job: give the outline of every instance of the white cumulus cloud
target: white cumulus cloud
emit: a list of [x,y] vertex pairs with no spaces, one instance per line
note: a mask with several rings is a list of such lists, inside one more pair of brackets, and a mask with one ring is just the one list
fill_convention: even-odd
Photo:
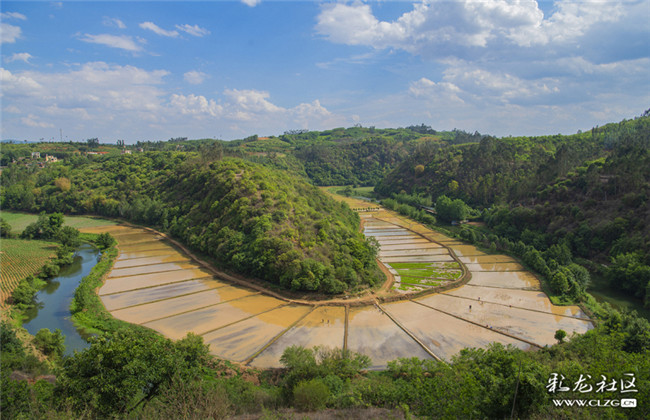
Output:
[[207,76],[205,73],[197,71],[191,71],[184,73],[184,80],[189,83],[195,85],[201,84],[205,80]]
[[8,24],[4,22],[0,22],[0,43],[4,44],[7,43],[15,43],[17,39],[21,37],[21,33],[22,31],[20,27]]
[[85,34],[78,38],[83,42],[99,44],[114,48],[122,49],[127,51],[136,52],[142,51],[142,47],[135,42],[132,37],[124,35],[99,34],[95,35],[89,34]]
[[119,19],[118,18],[104,17],[102,21],[102,25],[109,27],[115,27],[119,29],[126,29],[126,25]]
[[509,0],[457,1],[441,0],[414,4],[412,11],[403,14],[393,21],[380,21],[374,16],[370,5],[357,2],[351,4],[337,3],[324,5],[317,19],[316,31],[333,42],[354,45],[365,45],[377,48],[399,48],[413,53],[432,56],[454,54],[452,46],[467,48],[477,47],[484,48],[489,45],[512,44],[520,47],[568,42],[582,35],[590,28],[600,23],[619,19],[623,12],[623,6],[617,2],[577,2],[568,0],[556,1],[554,13],[546,18],[535,0]]
[[8,19],[27,20],[26,16],[20,13],[16,12],[4,12],[0,14],[0,18],[4,20]]
[[186,33],[190,35],[198,37],[202,37],[210,34],[210,31],[204,28],[202,28],[197,25],[194,25],[185,24],[181,25],[175,25],[176,29],[177,29]]
[[42,121],[36,116],[32,114],[30,114],[26,117],[21,117],[21,121],[24,125],[28,127],[47,128],[52,128],[55,126],[51,123],[50,123]]
[[33,58],[34,57],[30,54],[25,52],[23,53],[15,53],[10,56],[6,61],[8,63],[16,61],[22,61],[26,63],[28,63],[31,58]]
[[[164,139],[179,135],[197,138],[212,136],[244,137],[256,133],[276,133],[295,127],[321,129],[345,123],[343,117],[331,113],[317,100],[298,104],[292,107],[284,107],[272,102],[270,92],[248,89],[225,89],[221,94],[210,97],[197,93],[176,93],[168,84],[168,70],[147,70],[133,66],[108,64],[104,62],[90,62],[62,72],[47,73],[31,70],[14,72],[0,67],[0,80],[4,110],[2,130],[2,138],[36,138],[54,136],[50,132],[53,124],[75,138],[101,137],[108,135],[133,141],[141,139]],[[234,132],[227,127],[237,127]]]
[[262,2],[260,1],[262,0],[241,0],[241,2],[250,7],[254,7]]
[[163,29],[158,26],[152,22],[144,22],[139,24],[139,27],[146,30],[149,30],[161,36],[170,37],[174,38],[179,36],[179,33],[176,31],[171,31]]

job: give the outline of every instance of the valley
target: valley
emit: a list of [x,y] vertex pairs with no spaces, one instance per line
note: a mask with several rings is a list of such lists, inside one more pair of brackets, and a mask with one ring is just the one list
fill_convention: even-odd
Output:
[[[153,230],[121,225],[83,229],[90,233],[109,233],[116,238],[119,255],[98,294],[106,308],[115,318],[152,329],[172,339],[179,339],[190,333],[201,336],[214,356],[261,368],[281,367],[280,357],[286,348],[295,345],[311,348],[316,346],[339,347],[369,356],[373,362],[372,367],[385,369],[389,361],[402,357],[416,356],[423,359],[448,360],[465,347],[485,347],[493,341],[527,350],[541,348],[555,343],[554,334],[557,329],[580,334],[592,328],[591,321],[577,306],[554,306],[539,289],[539,281],[510,257],[484,254],[473,246],[463,244],[389,211],[381,209],[361,213],[364,235],[376,238],[380,246],[378,258],[394,276],[392,287],[345,300],[333,299],[312,302],[288,298],[281,299],[264,291],[236,283],[204,262],[197,261]],[[402,264],[418,265],[453,264],[453,268],[440,268],[436,270],[394,269]],[[457,273],[454,280],[435,278],[448,273]]]

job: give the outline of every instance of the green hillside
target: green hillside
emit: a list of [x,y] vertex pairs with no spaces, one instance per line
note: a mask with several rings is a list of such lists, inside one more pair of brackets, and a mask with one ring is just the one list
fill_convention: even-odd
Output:
[[375,248],[367,242],[359,231],[359,216],[298,177],[253,163],[231,158],[214,161],[206,160],[206,156],[183,152],[148,152],[139,154],[110,157],[80,157],[62,165],[53,165],[34,172],[25,167],[13,166],[2,172],[2,207],[18,210],[94,214],[123,218],[159,228],[170,233],[194,249],[210,256],[224,267],[265,280],[290,290],[337,293],[370,287],[383,278],[375,263]]

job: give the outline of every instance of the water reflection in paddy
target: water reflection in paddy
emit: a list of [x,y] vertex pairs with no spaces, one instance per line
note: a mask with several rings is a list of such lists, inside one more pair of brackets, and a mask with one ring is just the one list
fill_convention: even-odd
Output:
[[448,360],[465,347],[485,347],[492,342],[498,342],[504,344],[512,344],[523,349],[527,349],[531,346],[526,343],[497,333],[488,329],[464,321],[414,302],[400,302],[384,305],[385,309],[409,330],[415,334],[429,348],[439,357]]
[[118,318],[132,323],[141,324],[155,320],[195,310],[222,302],[243,297],[254,293],[253,291],[225,285],[223,287],[215,288],[188,295],[171,298],[160,301],[138,305],[123,309],[114,311],[113,315]]
[[[115,317],[146,326],[174,339],[183,338],[189,331],[202,335],[215,355],[261,367],[277,367],[283,351],[290,345],[342,347],[346,342],[348,349],[364,353],[372,358],[374,368],[384,367],[388,361],[401,357],[432,358],[424,347],[446,360],[466,346],[484,346],[493,341],[529,348],[522,339],[542,344],[553,341],[554,330],[585,332],[591,324],[577,318],[584,315],[575,307],[554,307],[540,291],[537,279],[509,257],[482,253],[471,245],[464,245],[410,222],[401,227],[402,219],[394,218],[392,224],[363,215],[367,235],[376,236],[381,245],[379,257],[386,263],[441,263],[454,261],[446,246],[450,246],[466,263],[473,277],[468,285],[451,291],[446,295],[432,295],[419,300],[422,304],[406,301],[382,305],[400,325],[374,305],[349,309],[346,329],[346,309],[341,306],[314,306],[287,302],[216,278],[214,273],[202,267],[159,235],[143,229],[111,227],[118,241],[120,254],[112,272],[99,293],[106,307]],[[469,304],[482,306],[466,314]],[[490,323],[492,330],[472,323]],[[475,300],[479,295],[485,300],[482,305]],[[512,336],[500,334],[497,329]],[[435,306],[437,310],[422,305]]]
[[212,352],[220,356],[231,360],[244,361],[250,357],[270,341],[288,328],[296,321],[307,314],[311,310],[311,306],[301,305],[288,305],[270,311],[203,335],[204,341],[209,344]]
[[256,295],[220,303],[216,302],[213,306],[142,324],[175,339],[181,338],[189,332],[201,335],[241,320],[257,315],[285,304],[285,302],[269,297]]
[[472,278],[469,283],[473,285],[486,286],[508,288],[535,289],[539,290],[540,286],[539,280],[531,273],[526,271],[506,271],[502,272],[472,272]]
[[147,265],[175,262],[177,263],[182,262],[189,262],[190,260],[186,257],[177,253],[171,254],[164,254],[156,256],[152,256],[142,257],[127,259],[120,258],[120,260],[116,261],[113,266],[113,269],[133,267]]
[[113,278],[153,273],[174,271],[176,270],[189,269],[195,267],[194,263],[185,261],[187,262],[171,263],[163,263],[123,268],[117,268],[113,269],[108,278]]
[[201,278],[212,277],[211,273],[203,269],[186,269],[184,270],[177,270],[169,272],[146,274],[132,276],[113,278],[107,279],[104,285],[100,288],[99,293],[101,295],[151,287],[165,284]]
[[141,259],[146,257],[163,256],[172,256],[179,255],[177,251],[170,247],[165,248],[145,250],[128,251],[130,250],[121,249],[118,261],[124,261],[132,259]]
[[509,271],[523,271],[524,267],[516,262],[504,262],[500,263],[477,263],[465,264],[468,270],[473,271],[471,272],[482,271],[500,272]]
[[525,309],[546,312],[559,315],[588,319],[587,317],[578,306],[560,306],[552,305],[547,296],[542,292],[538,290],[529,290],[503,289],[490,287],[472,286],[467,287],[463,287],[444,292],[444,294],[469,299],[469,300],[495,303],[507,306],[517,307]]
[[100,296],[101,299],[107,310],[112,311],[123,308],[146,303],[172,298],[172,297],[195,293],[213,288],[226,286],[226,284],[217,281],[210,279],[191,280],[179,283],[175,283],[138,290],[114,293],[114,294]]
[[351,308],[349,313],[348,346],[350,350],[368,355],[372,360],[372,368],[381,368],[386,366],[387,362],[402,357],[418,357],[424,359],[433,358],[415,341],[394,323],[389,317],[376,307],[370,306],[361,308]]
[[322,306],[316,308],[293,327],[280,337],[252,361],[251,364],[258,367],[274,367],[280,365],[280,358],[285,348],[294,345],[302,346],[310,348],[315,346],[336,347],[342,348],[344,344],[345,324],[345,308],[341,307],[330,307]]

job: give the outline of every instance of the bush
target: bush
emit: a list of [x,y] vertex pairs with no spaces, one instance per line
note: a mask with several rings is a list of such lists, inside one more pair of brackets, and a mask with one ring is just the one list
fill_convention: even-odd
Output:
[[162,390],[159,396],[146,406],[142,411],[142,418],[177,419],[223,419],[232,416],[232,405],[224,388],[220,385],[206,382],[202,380],[186,382],[176,377],[169,386]]
[[35,337],[34,343],[45,355],[53,355],[57,357],[61,357],[65,351],[64,338],[60,329],[56,329],[52,332],[45,328],[38,331]]
[[293,395],[295,407],[301,410],[310,411],[318,410],[324,408],[330,393],[328,386],[319,378],[317,378],[307,381],[302,381],[295,387]]
[[106,232],[106,233],[99,234],[95,242],[98,247],[102,250],[112,247],[116,242],[116,241],[113,236]]

